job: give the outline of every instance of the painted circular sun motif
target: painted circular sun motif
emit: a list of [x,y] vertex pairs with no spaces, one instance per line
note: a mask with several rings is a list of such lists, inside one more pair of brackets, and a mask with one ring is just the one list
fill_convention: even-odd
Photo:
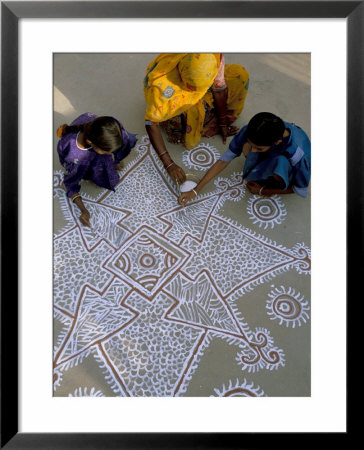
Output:
[[297,295],[292,287],[287,290],[282,286],[279,288],[275,288],[268,294],[270,298],[265,305],[271,320],[275,320],[278,319],[280,325],[285,323],[287,327],[291,326],[293,329],[296,325],[301,326],[301,322],[305,323],[309,318],[308,312],[310,308],[307,301],[304,301],[304,297],[298,291]]
[[154,266],[156,262],[156,260],[154,256],[150,254],[144,254],[140,259],[140,263],[143,267],[148,268]]
[[255,387],[253,383],[248,384],[245,378],[242,384],[237,378],[235,385],[230,379],[228,386],[223,385],[221,389],[214,388],[216,395],[210,396],[213,397],[259,397],[266,396],[263,390],[259,386]]
[[267,198],[258,196],[254,196],[248,200],[247,211],[251,219],[261,227],[265,228],[266,230],[269,225],[272,229],[276,224],[281,224],[286,216],[286,212],[285,208],[283,204],[278,196],[274,196]]
[[200,170],[204,171],[211,167],[220,157],[220,153],[213,147],[208,144],[200,144],[199,146],[191,150],[187,150],[183,152],[182,157],[184,164],[188,167],[196,170]]

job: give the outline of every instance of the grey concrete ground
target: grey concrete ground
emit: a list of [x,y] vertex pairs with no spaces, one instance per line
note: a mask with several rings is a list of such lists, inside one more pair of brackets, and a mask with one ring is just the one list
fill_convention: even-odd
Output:
[[[62,171],[56,150],[57,138],[54,133],[54,366],[54,395],[145,396],[310,396],[310,192],[305,200],[295,194],[262,199],[252,195],[239,178],[244,161],[243,157],[235,159],[218,178],[205,187],[198,198],[183,212],[177,203],[178,190],[160,165],[146,139],[142,82],[146,66],[155,54],[55,54],[54,59],[54,130],[85,112],[114,116],[120,119],[126,129],[139,135],[137,146],[125,161],[117,191],[110,194],[88,182],[82,183],[82,193],[92,213],[93,230],[85,230],[79,222],[77,210],[66,200],[62,184]],[[269,111],[300,126],[310,135],[310,56],[306,54],[225,54],[226,64],[237,63],[245,66],[251,76],[244,110],[235,124],[241,128],[256,112]],[[198,148],[188,153],[182,146],[167,144],[175,161],[183,166],[186,172],[202,177],[206,168],[198,162],[215,160],[225,149],[220,136],[202,140]],[[162,271],[154,266],[148,274],[136,261],[157,256],[169,261]]]

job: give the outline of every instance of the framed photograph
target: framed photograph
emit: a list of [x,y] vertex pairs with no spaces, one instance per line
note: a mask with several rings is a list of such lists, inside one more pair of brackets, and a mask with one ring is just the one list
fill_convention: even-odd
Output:
[[[363,39],[364,7],[362,2],[189,1],[31,2],[1,2],[2,79],[1,150],[2,263],[1,330],[1,448],[234,448],[251,446],[269,439],[310,439],[311,433],[348,439],[346,376],[346,304],[360,278],[362,244],[362,153],[363,139]],[[133,105],[120,118],[126,130],[138,135],[133,157],[128,156],[119,172],[124,195],[130,195],[131,204],[139,199],[141,216],[152,200],[154,178],[162,183],[159,188],[178,200],[178,184],[169,183],[169,172],[149,144],[144,120],[135,113],[143,110],[143,89],[134,79],[143,79],[147,65],[161,52],[191,53],[196,49],[207,52],[218,51],[225,55],[225,64],[237,63],[253,67],[251,91],[257,101],[245,104],[239,128],[266,105],[274,105],[274,114],[295,113],[292,121],[303,127],[312,141],[312,178],[301,224],[285,220],[301,200],[298,196],[267,197],[259,207],[259,197],[239,180],[223,174],[190,205],[189,233],[180,235],[180,211],[163,201],[154,203],[158,222],[140,223],[104,193],[82,185],[85,205],[90,208],[93,227],[89,233],[80,227],[77,208],[64,195],[62,166],[58,166],[56,128],[86,111],[117,116],[120,100]],[[215,236],[230,228],[260,242],[258,251],[280,261],[257,280],[244,284],[234,283],[234,272],[224,278],[216,266],[219,256],[208,253]],[[171,345],[153,379],[144,376],[143,351],[133,353],[136,364],[125,369],[112,345],[126,339],[128,351],[143,344],[128,342],[153,325],[159,341]],[[76,252],[71,235],[79,232],[90,261],[100,247],[105,255],[90,284],[86,283],[76,302],[66,296],[78,282],[77,266],[56,279],[53,264],[68,265],[59,255]],[[184,163],[196,176],[225,151],[218,135],[196,150],[195,158],[183,151],[170,154],[178,164]],[[263,315],[257,320],[237,307],[240,296],[253,289],[259,293]],[[187,297],[212,290],[213,304],[205,308],[182,302],[172,281],[178,279]],[[114,304],[101,341],[98,327],[93,323],[83,328],[83,321],[104,317],[108,293],[122,297],[121,304]],[[222,353],[221,365],[237,360],[236,378],[221,379],[214,351]],[[236,343],[236,328],[262,351],[256,363],[247,346]],[[194,230],[193,214],[202,215],[209,209],[209,229]],[[151,306],[156,298],[164,305],[163,322],[143,320],[157,314]],[[210,266],[186,264],[196,246]],[[238,202],[245,204],[246,229],[236,219]],[[151,178],[150,183],[129,183],[128,172]],[[140,330],[117,334],[137,318],[141,320]],[[297,285],[290,285],[281,273],[296,271]],[[116,233],[102,234],[103,221],[110,220]],[[129,269],[129,254],[141,261],[137,269]],[[90,267],[79,253],[79,265],[85,274]],[[164,391],[164,370],[174,387]],[[159,271],[150,279],[149,267],[153,262]],[[286,358],[296,363],[282,374]],[[213,223],[217,226],[210,240],[205,238]],[[238,347],[237,355],[228,352],[232,343]],[[119,375],[123,369],[131,372],[130,379]],[[292,307],[299,310],[293,318],[289,316]],[[122,73],[123,83],[118,87],[118,73]],[[278,240],[286,228],[286,240]],[[255,399],[215,397],[260,397]],[[273,384],[265,383],[272,373]],[[310,289],[312,247],[312,284]],[[333,405],[332,390],[337,391]],[[162,262],[153,261],[158,254]]]

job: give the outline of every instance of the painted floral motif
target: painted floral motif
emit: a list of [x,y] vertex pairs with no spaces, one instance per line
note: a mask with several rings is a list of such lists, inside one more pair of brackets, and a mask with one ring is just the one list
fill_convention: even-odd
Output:
[[[303,243],[298,243],[292,248],[288,248],[254,232],[224,216],[223,207],[226,201],[240,201],[246,192],[239,173],[215,180],[215,190],[194,199],[185,207],[178,206],[178,188],[170,179],[147,139],[143,136],[135,152],[136,156],[120,174],[121,179],[114,193],[104,189],[95,199],[83,194],[84,202],[91,213],[92,228],[83,227],[79,222],[77,209],[65,195],[62,185],[62,172],[54,174],[54,202],[63,215],[63,227],[54,234],[54,318],[57,330],[54,346],[54,395],[100,396],[112,391],[114,396],[182,396],[186,393],[203,357],[215,341],[224,341],[235,351],[237,368],[249,374],[277,370],[286,365],[284,349],[278,347],[271,332],[264,327],[251,328],[244,314],[244,301],[256,287],[292,269],[306,275],[310,272],[310,249]],[[104,378],[106,388],[99,391],[93,386],[80,386],[79,382],[65,392],[74,372],[92,367]],[[264,392],[245,380],[214,391],[220,396],[263,396]],[[291,296],[292,302],[301,306],[301,313],[295,324],[308,319],[307,309],[300,295],[293,291],[276,292]],[[278,309],[280,316],[271,316],[287,322],[289,313],[282,301]],[[271,297],[267,312],[275,313],[275,298]]]
[[307,303],[298,291],[297,295],[293,288],[289,287],[287,291],[282,285],[280,288],[273,289],[269,294],[269,299],[266,304],[266,308],[271,319],[272,320],[279,320],[280,325],[284,324],[288,327],[295,328],[296,325],[301,326],[301,322],[305,323],[309,318],[308,312],[310,308]]
[[195,149],[185,150],[182,155],[182,159],[184,164],[188,167],[196,170],[205,171],[210,168],[212,164],[213,164],[220,158],[220,154],[217,149],[210,145],[206,143],[200,143]]
[[268,198],[269,197],[254,196],[248,200],[247,211],[250,217],[254,224],[258,224],[259,227],[264,227],[265,230],[269,227],[274,228],[274,226],[283,222],[286,215],[286,210],[279,196],[275,195]]

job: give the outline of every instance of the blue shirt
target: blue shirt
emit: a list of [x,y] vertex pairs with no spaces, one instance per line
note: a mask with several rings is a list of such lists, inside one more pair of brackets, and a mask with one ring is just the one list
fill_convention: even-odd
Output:
[[[291,185],[295,193],[303,197],[307,197],[307,190],[310,179],[311,167],[310,163],[311,151],[311,143],[306,133],[299,127],[292,123],[284,122],[286,128],[290,133],[280,144],[272,146],[267,152],[250,152],[246,158],[243,170],[243,179],[262,180],[276,173],[285,181],[286,189]],[[247,126],[246,124],[232,140],[227,151],[221,156],[220,160],[228,162],[241,155],[244,145],[247,141],[246,134]]]

